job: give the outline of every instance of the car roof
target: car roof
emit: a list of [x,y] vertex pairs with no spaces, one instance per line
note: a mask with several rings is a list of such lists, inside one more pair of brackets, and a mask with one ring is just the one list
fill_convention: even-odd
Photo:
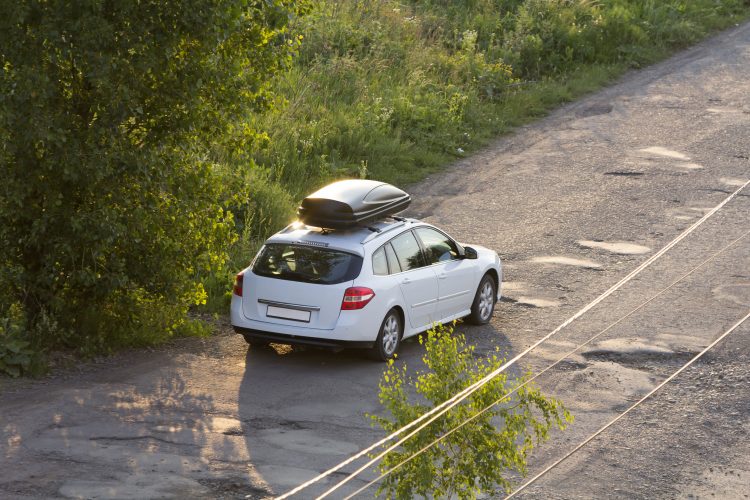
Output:
[[315,227],[307,226],[299,222],[291,224],[268,239],[265,243],[289,243],[323,247],[351,252],[364,256],[364,247],[372,242],[383,242],[387,240],[386,235],[393,236],[398,235],[401,229],[406,229],[423,223],[417,219],[399,218],[393,219],[384,219],[351,229],[343,230],[325,230]]

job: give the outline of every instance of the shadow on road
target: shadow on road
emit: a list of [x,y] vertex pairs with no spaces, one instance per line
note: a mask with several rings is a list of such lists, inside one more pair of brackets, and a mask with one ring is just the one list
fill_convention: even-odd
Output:
[[[353,350],[336,352],[314,349],[293,349],[288,346],[275,345],[270,348],[248,348],[244,374],[240,387],[238,406],[247,448],[256,476],[271,494],[280,494],[302,483],[347,458],[382,437],[382,431],[371,427],[366,414],[382,414],[378,398],[378,386],[385,364],[369,360],[363,351]],[[460,325],[458,329],[465,334],[469,343],[479,341],[476,354],[481,356],[499,346],[509,346],[507,339],[492,326],[472,327]],[[424,349],[415,338],[402,343],[398,363],[406,363],[412,373],[421,367]],[[331,484],[341,479],[343,474],[335,474],[307,493],[314,495],[326,484]]]
[[[122,373],[102,373],[98,381],[73,388],[49,389],[52,396],[17,406],[23,415],[15,414],[12,407],[3,412],[2,435],[15,445],[0,456],[0,464],[4,471],[0,484],[0,496],[31,495],[35,497],[63,496],[73,498],[143,498],[198,497],[243,487],[245,474],[228,475],[215,464],[248,459],[238,420],[224,417],[213,396],[203,390],[199,382],[170,367],[165,367],[150,381],[147,370],[127,383],[120,383]],[[30,462],[32,467],[18,466]]]

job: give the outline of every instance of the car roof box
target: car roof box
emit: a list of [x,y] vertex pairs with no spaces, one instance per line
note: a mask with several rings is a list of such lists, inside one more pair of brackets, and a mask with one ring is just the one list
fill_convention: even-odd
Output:
[[387,183],[370,180],[343,180],[328,185],[304,198],[297,212],[300,221],[307,225],[329,229],[346,229],[351,228],[393,215],[407,208],[411,201],[410,196],[405,192]]

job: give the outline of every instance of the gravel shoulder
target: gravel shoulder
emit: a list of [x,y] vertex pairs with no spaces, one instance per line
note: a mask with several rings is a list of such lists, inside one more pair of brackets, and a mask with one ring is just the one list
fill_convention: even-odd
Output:
[[[562,108],[413,187],[411,214],[436,224],[463,241],[479,243],[499,251],[505,265],[505,297],[488,327],[460,327],[481,353],[499,346],[509,357],[523,350],[633,270],[750,177],[750,24],[744,24],[650,68],[626,75],[619,83]],[[353,352],[251,350],[225,327],[224,333],[208,340],[186,339],[159,349],[124,353],[37,381],[0,380],[0,498],[256,498],[282,493],[376,440],[380,435],[363,416],[378,411],[377,386],[382,367]],[[697,364],[619,424],[529,489],[527,498],[646,498],[747,498],[750,480],[750,386],[748,376],[750,325],[746,324]],[[750,309],[750,237],[741,241],[539,380],[540,388],[564,401],[577,420],[532,455],[529,472],[532,476],[642,396]],[[538,370],[597,333],[750,229],[750,192],[744,192],[704,225],[616,294],[529,355],[517,369]],[[416,367],[422,352],[417,342],[405,343],[400,362]]]

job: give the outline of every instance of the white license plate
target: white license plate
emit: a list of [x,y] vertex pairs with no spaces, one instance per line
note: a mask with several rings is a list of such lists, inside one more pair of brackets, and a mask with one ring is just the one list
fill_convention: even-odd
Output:
[[312,312],[300,310],[278,307],[269,305],[267,308],[267,316],[277,318],[310,323],[311,313]]

